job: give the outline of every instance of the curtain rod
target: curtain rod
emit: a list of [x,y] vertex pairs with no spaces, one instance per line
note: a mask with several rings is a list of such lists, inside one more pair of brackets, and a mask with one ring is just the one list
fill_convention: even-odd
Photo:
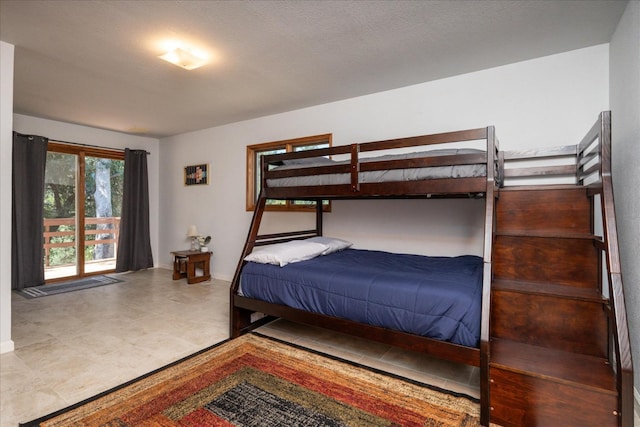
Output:
[[[124,149],[120,149],[109,147],[100,146],[88,144],[74,142],[64,141],[56,139],[51,139],[50,141],[66,144],[85,147],[102,149],[112,151],[120,152],[124,152],[125,150]],[[151,154],[149,151],[143,150],[147,155]]]
[[[57,139],[50,139],[50,141],[55,142],[72,145],[88,147],[101,149],[119,152],[124,152],[124,150],[115,148],[100,146],[81,143],[65,141]],[[17,133],[22,136],[28,137],[34,135],[28,135],[16,132]],[[151,154],[149,151],[143,150],[147,155]]]

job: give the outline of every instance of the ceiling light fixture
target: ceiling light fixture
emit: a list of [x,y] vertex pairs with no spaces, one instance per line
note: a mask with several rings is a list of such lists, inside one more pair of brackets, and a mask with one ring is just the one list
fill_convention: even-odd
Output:
[[207,58],[197,54],[192,51],[179,47],[178,47],[171,50],[165,54],[158,57],[164,60],[187,70],[192,70],[200,67],[204,65],[208,62]]

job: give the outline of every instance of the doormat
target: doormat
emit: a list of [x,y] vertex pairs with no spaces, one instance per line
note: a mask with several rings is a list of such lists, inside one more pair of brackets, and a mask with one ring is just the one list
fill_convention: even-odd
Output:
[[102,275],[97,276],[93,276],[71,281],[54,284],[30,287],[17,291],[17,293],[26,298],[30,299],[37,298],[64,293],[91,288],[123,282],[123,280],[108,276]]

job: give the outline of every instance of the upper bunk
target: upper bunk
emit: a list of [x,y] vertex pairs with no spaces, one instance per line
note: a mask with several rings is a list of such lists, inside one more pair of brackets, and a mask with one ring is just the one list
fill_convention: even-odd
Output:
[[261,197],[267,199],[301,199],[316,200],[360,198],[429,197],[484,197],[489,186],[500,186],[501,180],[498,159],[498,145],[493,126],[482,128],[386,140],[264,156],[261,163],[262,179]]

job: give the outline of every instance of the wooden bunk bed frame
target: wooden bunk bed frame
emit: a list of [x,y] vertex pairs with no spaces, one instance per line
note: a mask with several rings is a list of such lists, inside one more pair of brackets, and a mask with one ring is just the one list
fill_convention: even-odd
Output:
[[[262,167],[262,189],[255,208],[251,225],[232,283],[230,299],[231,337],[236,337],[280,317],[296,322],[330,329],[464,364],[481,367],[481,416],[483,424],[488,425],[489,416],[488,389],[489,321],[492,246],[494,223],[494,206],[501,175],[498,159],[498,144],[493,126],[468,130],[326,148],[264,157]],[[482,197],[486,200],[484,227],[483,274],[481,328],[480,344],[478,348],[470,347],[305,311],[238,295],[241,271],[245,263],[244,258],[257,246],[323,235],[323,200],[374,198],[462,198]],[[311,200],[316,202],[316,229],[260,235],[259,229],[267,199],[284,199]],[[450,165],[486,165],[486,176],[373,183],[359,183],[359,172],[406,168],[434,167]],[[484,141],[485,149],[480,153],[448,155],[407,159],[361,162],[360,153],[374,153],[387,150],[431,146],[467,141]],[[268,179],[299,175],[347,173],[351,176],[348,184],[295,187],[268,187]],[[268,167],[269,162],[311,157],[345,155],[350,157],[350,164],[323,166],[271,172]],[[252,313],[263,313],[265,317],[252,321]]]
[[[564,411],[556,413],[556,406],[546,407],[544,402],[531,403],[540,397],[526,387],[526,380],[517,380],[510,396],[504,400],[505,391],[493,387],[504,387],[490,376],[501,370],[522,375],[521,355],[510,356],[504,352],[504,337],[500,336],[501,326],[513,322],[510,310],[502,319],[491,307],[502,303],[494,292],[504,293],[504,283],[491,283],[504,273],[505,261],[491,255],[505,249],[504,237],[520,236],[522,225],[532,237],[568,240],[585,236],[556,235],[558,231],[536,230],[535,226],[546,221],[541,218],[520,224],[521,214],[516,215],[515,230],[504,229],[508,222],[497,218],[513,217],[507,195],[524,191],[518,186],[503,186],[503,179],[519,179],[527,177],[573,177],[574,184],[531,185],[529,190],[541,194],[582,188],[590,199],[591,234],[594,234],[595,196],[600,197],[603,237],[589,236],[598,255],[594,257],[599,280],[596,289],[601,295],[591,299],[601,304],[607,317],[606,336],[608,355],[605,363],[611,366],[611,376],[615,393],[612,425],[630,427],[633,423],[633,372],[619,257],[611,175],[610,112],[603,112],[582,141],[576,145],[515,152],[500,152],[493,127],[327,148],[263,157],[262,186],[246,241],[230,288],[230,335],[236,337],[278,318],[329,329],[480,368],[480,424],[487,427],[492,417],[501,420],[504,415],[514,413],[513,402],[522,400],[516,412],[527,415],[528,420],[547,419],[566,420]],[[483,197],[485,201],[481,323],[479,347],[469,347],[310,312],[238,295],[241,273],[246,263],[243,259],[258,246],[323,235],[323,200],[375,198],[455,198],[459,197]],[[258,234],[267,199],[307,200],[316,201],[315,229],[272,234]],[[485,176],[374,183],[359,182],[360,172],[408,168],[435,167],[445,165],[486,165]],[[360,154],[398,148],[435,146],[440,144],[484,140],[486,148],[481,153],[361,162]],[[267,180],[296,176],[331,174],[348,174],[350,178],[346,184],[296,187],[270,187]],[[350,161],[332,165],[269,170],[269,162],[348,154]],[[585,413],[579,398],[586,389],[577,387],[573,415]],[[534,299],[551,293],[537,289],[514,289]],[[532,167],[525,164],[534,159],[550,159],[551,163]],[[538,311],[532,302],[529,312],[534,330]],[[570,163],[557,166],[556,160],[569,157]],[[576,374],[579,363],[565,367]],[[552,363],[554,358],[545,356],[540,359]],[[611,415],[610,405],[600,409]],[[575,300],[574,290],[566,298]],[[543,326],[536,334],[546,335]],[[253,317],[255,312],[265,315]],[[531,341],[530,336],[520,338]],[[519,425],[506,421],[506,425]]]

